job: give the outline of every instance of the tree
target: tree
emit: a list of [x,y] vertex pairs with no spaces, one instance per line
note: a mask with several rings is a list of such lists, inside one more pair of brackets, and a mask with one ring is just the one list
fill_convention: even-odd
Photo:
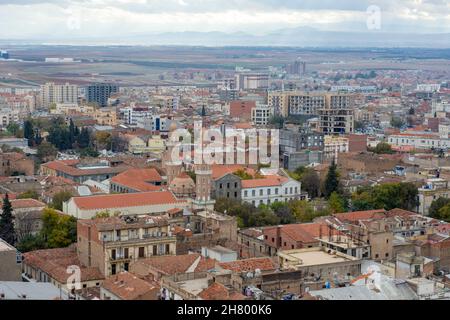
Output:
[[429,211],[429,216],[436,219],[443,220],[441,217],[440,212],[441,209],[449,204],[450,204],[450,199],[448,198],[439,197],[439,198],[433,201],[430,206]]
[[291,209],[287,203],[277,201],[277,202],[272,203],[270,207],[272,211],[276,214],[280,220],[280,224],[288,224],[293,223],[296,221],[295,217],[292,213]]
[[16,198],[19,199],[34,199],[38,200],[39,198],[39,194],[34,190],[29,190],[27,191],[22,193]]
[[352,210],[362,210],[379,209],[383,208],[386,210],[390,210],[396,208],[412,211],[416,210],[418,203],[417,197],[418,191],[416,186],[411,183],[386,183],[388,184],[379,185],[372,187],[361,188],[352,195]]
[[102,150],[104,149],[111,150],[112,136],[109,132],[103,131],[98,131],[97,133],[96,131],[95,137],[96,145],[98,150]]
[[396,152],[393,149],[392,151],[391,145],[385,142],[379,142],[376,147],[372,149],[368,149],[371,151],[378,154],[392,154]]
[[32,122],[30,120],[26,120],[24,123],[24,138],[28,139],[28,146],[33,146],[34,136],[34,130]]
[[269,118],[268,122],[271,126],[272,125],[277,129],[282,129],[284,125],[285,119],[283,116],[279,115],[273,115],[273,116]]
[[47,162],[52,160],[55,159],[56,155],[57,155],[58,151],[55,146],[54,147],[51,143],[43,141],[38,147],[37,150],[37,155],[38,159],[42,162]]
[[43,238],[40,234],[36,235],[28,234],[23,237],[17,245],[17,249],[21,252],[23,253],[31,251],[38,250],[46,248],[46,244],[44,239]]
[[337,170],[337,166],[334,160],[330,166],[326,177],[324,189],[324,194],[327,199],[328,199],[333,192],[337,192],[339,187],[339,178]]
[[308,194],[310,198],[315,198],[319,196],[320,184],[320,179],[316,171],[312,169],[308,168],[303,174],[300,179],[300,180],[302,184],[302,189],[306,191]]
[[69,200],[73,196],[72,192],[71,192],[67,190],[64,190],[57,193],[53,196],[51,204],[51,208],[62,211],[63,207],[62,209],[63,202],[65,202]]
[[438,219],[441,220],[448,222],[450,222],[450,203],[447,203],[446,205],[441,208],[440,208],[438,212],[439,212]]
[[10,122],[7,127],[7,131],[12,135],[16,136],[16,138],[19,131],[20,131],[20,127],[17,123],[13,122]]
[[328,200],[328,204],[330,209],[332,213],[339,213],[346,212],[346,203],[344,198],[340,196],[337,192],[332,192]]
[[390,123],[392,127],[396,128],[400,128],[404,126],[405,125],[405,121],[402,119],[398,117],[392,117]]
[[46,208],[43,212],[42,216],[43,226],[41,233],[41,235],[47,244],[47,248],[55,248],[66,247],[75,242],[76,242],[76,220],[74,217],[57,213],[54,209]]
[[78,137],[77,141],[79,148],[84,149],[82,148],[87,148],[90,144],[90,139],[91,141],[90,134],[87,128],[82,128]]
[[0,218],[0,238],[12,245],[14,245],[16,240],[16,235],[14,227],[14,217],[12,211],[13,211],[12,206],[7,192],[3,200],[2,210],[2,214]]

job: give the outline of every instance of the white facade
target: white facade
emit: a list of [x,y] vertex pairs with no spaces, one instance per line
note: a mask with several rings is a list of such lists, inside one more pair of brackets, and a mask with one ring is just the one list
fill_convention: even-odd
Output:
[[388,143],[393,146],[411,146],[415,148],[425,149],[438,148],[448,148],[450,145],[450,139],[446,138],[442,138],[436,134],[431,134],[407,134],[391,135],[388,139]]
[[47,83],[41,87],[41,102],[44,107],[48,107],[54,103],[59,103],[78,104],[78,86],[67,83],[63,85],[52,83]]
[[266,105],[261,105],[257,104],[255,108],[252,108],[251,113],[251,121],[252,121],[254,125],[267,125],[269,120],[274,114],[274,110],[273,108]]
[[262,204],[269,205],[275,202],[287,202],[292,200],[296,200],[300,199],[301,191],[301,183],[293,179],[289,179],[289,180],[285,182],[278,185],[272,185],[253,187],[248,188],[242,187],[241,194],[242,201],[258,206]]

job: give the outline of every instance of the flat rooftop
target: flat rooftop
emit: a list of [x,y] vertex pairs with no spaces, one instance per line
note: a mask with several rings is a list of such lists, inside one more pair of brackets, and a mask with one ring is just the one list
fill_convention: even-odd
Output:
[[197,279],[182,281],[176,283],[181,287],[179,288],[181,288],[192,294],[197,295],[205,289],[208,288],[208,280],[205,276],[205,278],[201,278]]
[[329,253],[318,248],[307,248],[309,249],[288,250],[279,252],[279,258],[287,260],[292,263],[296,263],[301,266],[310,266],[317,265],[330,264],[343,262],[357,260],[359,259],[340,253]]

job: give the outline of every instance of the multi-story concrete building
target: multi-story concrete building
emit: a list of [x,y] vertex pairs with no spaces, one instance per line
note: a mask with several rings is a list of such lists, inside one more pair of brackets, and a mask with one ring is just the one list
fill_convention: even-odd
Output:
[[262,73],[257,73],[246,72],[242,73],[236,73],[235,78],[236,88],[240,90],[263,89],[267,89],[269,84],[269,78],[268,74]]
[[64,84],[56,84],[51,82],[41,86],[41,102],[43,107],[47,108],[54,104],[62,103],[67,104],[78,104],[78,85],[72,85],[68,83]]
[[107,276],[114,275],[120,272],[129,270],[130,263],[145,258],[153,256],[168,255],[176,255],[176,237],[171,234],[169,223],[166,218],[159,216],[123,216],[121,217],[114,217],[97,219],[79,220],[77,224],[77,252],[81,263],[86,266],[91,267],[97,267],[103,275]]
[[88,103],[94,103],[100,107],[106,107],[108,104],[108,100],[112,94],[117,93],[119,89],[118,85],[107,83],[98,83],[87,86],[85,90],[85,98]]
[[274,109],[270,107],[267,105],[263,105],[257,104],[256,107],[252,108],[251,113],[251,121],[252,121],[254,125],[259,126],[267,125],[268,124],[270,119],[274,114]]

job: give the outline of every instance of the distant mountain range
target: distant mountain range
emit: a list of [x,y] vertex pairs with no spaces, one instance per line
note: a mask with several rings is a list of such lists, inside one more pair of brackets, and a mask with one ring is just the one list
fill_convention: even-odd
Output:
[[298,28],[283,29],[263,35],[253,35],[242,32],[231,33],[217,32],[175,32],[154,34],[138,34],[118,37],[86,38],[71,38],[65,39],[44,37],[40,40],[0,41],[0,43],[8,42],[38,44],[46,43],[59,44],[94,44],[149,45],[181,45],[204,46],[278,46],[313,47],[411,47],[434,48],[450,48],[450,33],[430,34],[395,33],[369,30],[360,32],[326,31],[305,27]]

